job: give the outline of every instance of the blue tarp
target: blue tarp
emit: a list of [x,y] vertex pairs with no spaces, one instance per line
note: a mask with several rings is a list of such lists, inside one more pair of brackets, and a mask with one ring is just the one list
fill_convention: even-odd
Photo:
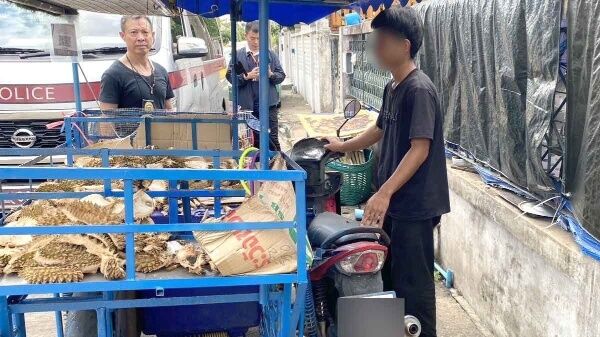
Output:
[[[574,216],[574,209],[570,201],[562,197],[558,209],[558,222],[563,229],[572,233],[575,240],[581,248],[583,253],[599,261],[600,261],[600,241],[589,233]],[[478,165],[474,165],[475,169],[486,184],[498,188],[511,191],[525,198],[540,201],[539,199],[502,178],[490,170]]]
[[[277,2],[269,4],[269,18],[283,26],[292,26],[296,24],[303,23],[309,24],[338,10],[344,8],[359,6],[365,10],[371,5],[375,10],[382,4],[389,8],[393,0],[362,0],[360,1],[348,1],[344,3],[335,4],[328,4],[323,1],[313,1]],[[230,14],[231,10],[231,0],[177,0],[177,6],[190,12],[209,18]],[[240,19],[247,22],[259,19],[258,1],[254,0],[245,0],[242,6]],[[400,1],[404,4],[406,1]]]

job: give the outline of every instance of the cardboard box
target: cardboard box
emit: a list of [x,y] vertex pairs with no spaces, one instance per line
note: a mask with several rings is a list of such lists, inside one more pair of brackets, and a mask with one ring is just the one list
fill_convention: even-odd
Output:
[[[247,274],[269,274],[294,272],[297,268],[296,237],[294,229],[278,229],[274,230],[252,230],[217,232],[196,231],[194,235],[222,275]],[[292,221],[295,217],[296,213],[294,188],[291,182],[277,182],[269,181],[263,183],[255,195],[246,200],[240,207],[214,222],[224,221],[231,222],[249,222]],[[282,158],[278,156],[272,169],[285,169],[285,163]],[[311,260],[310,246],[307,246],[307,260]]]
[[[142,122],[136,132],[132,145],[136,148],[142,148],[150,144],[163,149],[173,148],[178,149],[193,149],[192,130],[192,123],[153,122],[151,124],[151,143],[146,145],[146,129],[144,123]],[[228,150],[232,150],[231,133],[231,125],[219,123],[196,123],[197,141],[197,149],[214,150],[212,149]],[[163,115],[159,118],[180,119],[230,119],[229,115],[204,113],[202,114],[184,114],[164,117]],[[152,116],[147,117],[152,119]]]

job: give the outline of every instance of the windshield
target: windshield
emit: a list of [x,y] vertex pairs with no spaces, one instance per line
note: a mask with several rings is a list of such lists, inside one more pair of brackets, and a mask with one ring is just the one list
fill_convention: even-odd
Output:
[[[30,10],[4,0],[0,0],[0,48],[31,49],[37,49],[49,52],[51,45],[51,23],[67,23],[71,21],[77,24],[78,32],[80,37],[81,49],[91,49],[107,47],[126,47],[119,35],[121,15],[103,14],[83,11],[79,11],[77,16],[57,16],[42,12]],[[151,17],[156,35],[155,48],[160,45],[160,20]]]

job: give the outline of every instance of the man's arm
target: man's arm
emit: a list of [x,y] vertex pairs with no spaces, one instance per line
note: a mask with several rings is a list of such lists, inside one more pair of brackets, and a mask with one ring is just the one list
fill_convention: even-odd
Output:
[[100,110],[104,111],[109,110],[114,110],[118,108],[118,104],[109,103],[99,102]]
[[276,85],[281,84],[284,80],[286,76],[286,75],[282,67],[278,57],[274,52],[270,52],[271,56],[271,62],[270,69],[269,80],[271,84]]
[[409,150],[405,155],[392,175],[369,200],[365,212],[362,223],[368,226],[382,226],[392,195],[396,192],[410,180],[428,157],[431,140],[426,138],[416,138],[411,140],[411,146]]
[[100,89],[99,102],[101,110],[113,110],[118,108],[121,92],[122,90],[118,80],[113,76],[108,73],[108,69],[101,77]]
[[169,111],[170,112],[175,112],[174,98],[170,98],[172,99],[167,99],[165,102],[165,110]]
[[364,149],[376,143],[380,140],[383,135],[383,131],[375,125],[374,125],[369,128],[356,137],[344,142],[340,141],[337,137],[325,137],[329,143],[325,147],[329,150],[335,152],[343,152],[341,153],[356,151]]
[[166,95],[166,99],[164,105],[165,110],[169,111],[170,112],[175,112],[176,108],[175,95],[167,72],[165,71],[166,80],[167,84]]

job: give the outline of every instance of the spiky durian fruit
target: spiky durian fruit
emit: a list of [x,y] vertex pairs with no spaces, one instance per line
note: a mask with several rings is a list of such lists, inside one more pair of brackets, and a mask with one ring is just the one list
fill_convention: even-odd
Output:
[[79,282],[83,280],[83,272],[77,268],[61,266],[60,267],[54,266],[40,266],[36,267],[29,267],[24,269],[19,272],[19,276],[29,283],[34,284],[58,283],[75,282]]
[[106,255],[101,257],[100,271],[106,279],[112,280],[117,279],[121,279],[125,278],[126,274],[123,268],[123,264],[124,264],[122,260],[114,256],[110,256]]
[[61,209],[66,216],[72,221],[88,224],[101,224],[103,225],[118,224],[123,221],[120,216],[115,215],[103,207],[101,207],[91,202],[78,200],[67,204]]

